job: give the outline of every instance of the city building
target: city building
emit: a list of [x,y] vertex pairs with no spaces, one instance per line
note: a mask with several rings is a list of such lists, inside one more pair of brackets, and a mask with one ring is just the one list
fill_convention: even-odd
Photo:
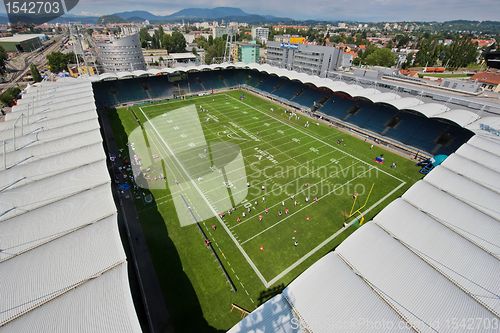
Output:
[[202,37],[206,39],[208,39],[211,34],[202,32],[203,31],[192,31],[188,33],[183,33],[183,35],[185,39],[187,44],[195,43],[194,42],[197,37],[198,38]]
[[239,30],[235,27],[218,26],[214,26],[212,29],[212,35],[214,39],[219,37],[223,37],[225,35],[232,34],[236,34],[238,31]]
[[42,42],[39,34],[19,34],[10,37],[6,37],[0,38],[0,45],[8,52],[30,52],[42,47]]
[[275,42],[285,43],[296,44],[306,44],[306,38],[295,35],[283,34],[285,35],[275,35],[274,38],[273,38]]
[[138,33],[124,37],[113,37],[109,39],[97,41],[96,43],[97,53],[97,59],[102,68],[102,72],[116,72],[125,71],[144,70],[146,69],[146,65],[142,51]]
[[340,68],[345,68],[350,67],[352,60],[352,55],[348,54],[337,48],[324,46],[297,44],[274,42],[268,42],[267,47],[267,58],[266,62],[271,65],[320,76],[321,77],[327,77],[328,72],[336,70]]
[[198,65],[198,59],[196,55],[191,52],[183,52],[181,53],[171,53],[168,55],[166,60],[167,62],[168,67],[181,67]]
[[147,65],[150,66],[157,63],[159,67],[164,66],[166,66],[165,62],[169,54],[167,50],[165,49],[144,49],[142,50],[144,59]]
[[486,71],[488,72],[483,72],[477,73],[471,77],[471,80],[473,80],[481,84],[481,89],[490,91],[499,92],[500,92],[500,71]]
[[252,30],[252,39],[263,43],[267,43],[269,35],[269,28],[263,27],[253,27]]
[[288,29],[291,29],[299,31],[304,31],[308,30],[309,27],[304,25],[275,25],[274,27],[273,25],[273,30],[275,30],[280,32],[284,32]]
[[234,49],[237,51],[232,52],[232,59],[235,61],[242,62],[246,64],[253,63],[258,63],[260,56],[260,47],[255,41],[248,43],[236,43]]

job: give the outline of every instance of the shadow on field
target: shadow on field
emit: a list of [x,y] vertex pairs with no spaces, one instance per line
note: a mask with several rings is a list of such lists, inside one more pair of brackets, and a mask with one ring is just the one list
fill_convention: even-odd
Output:
[[285,287],[285,284],[281,284],[274,287],[261,291],[258,298],[258,304],[261,305],[273,297],[281,293]]
[[[153,201],[147,205],[147,209],[137,213],[144,234],[152,261],[162,290],[163,298],[167,309],[174,332],[224,332],[209,325],[205,319],[197,296],[189,278],[184,272],[182,263],[178,252],[170,236],[164,218],[160,213],[153,196]],[[107,109],[105,113],[112,126],[115,140],[118,147],[124,149],[122,154],[129,159],[127,145],[128,137],[115,109]],[[145,196],[152,195],[148,189],[141,189]],[[176,215],[173,211],[171,218],[175,219]]]

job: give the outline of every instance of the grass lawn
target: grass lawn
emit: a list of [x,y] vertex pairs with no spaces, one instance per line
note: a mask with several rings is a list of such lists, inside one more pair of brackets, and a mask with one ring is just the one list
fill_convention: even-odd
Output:
[[[166,175],[171,188],[139,190],[153,195],[154,202],[147,204],[141,198],[136,201],[141,221],[167,304],[176,326],[187,332],[225,331],[242,318],[236,311],[230,312],[232,302],[251,311],[280,290],[318,259],[333,249],[358,227],[359,214],[348,217],[353,207],[361,213],[367,221],[421,177],[414,162],[378,147],[370,148],[372,144],[302,115],[292,116],[278,105],[243,91],[231,91],[224,93],[121,108],[109,113],[117,142],[125,149],[131,133],[140,126],[149,152],[162,160],[158,173]],[[223,190],[208,181],[207,155],[214,154],[210,145],[219,142],[230,143],[240,151],[245,166],[214,170],[230,181],[224,183]],[[222,218],[213,215],[200,223],[181,226],[179,198],[194,200],[199,193],[214,212],[226,211],[228,201],[236,210]],[[172,121],[169,113],[182,107],[196,107],[194,114],[200,119]],[[233,292],[214,254],[205,245],[199,225],[211,241],[216,254],[236,287]],[[200,145],[200,138],[194,139],[192,128],[200,126],[206,145]],[[184,145],[196,152],[187,156],[178,149]],[[376,164],[373,158],[384,153],[385,164]],[[222,154],[228,164],[237,154]],[[185,204],[190,211],[200,206]],[[172,186],[174,180],[182,184]],[[397,168],[389,167],[395,161]]]
[[471,75],[464,73],[421,73],[420,72],[419,77],[426,77],[447,78],[466,78],[471,76]]

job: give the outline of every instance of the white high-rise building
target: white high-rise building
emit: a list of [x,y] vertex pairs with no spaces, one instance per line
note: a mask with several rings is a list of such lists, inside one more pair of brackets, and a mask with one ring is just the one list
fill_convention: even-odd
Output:
[[263,27],[253,27],[252,30],[252,39],[263,43],[267,43],[269,35],[269,28]]

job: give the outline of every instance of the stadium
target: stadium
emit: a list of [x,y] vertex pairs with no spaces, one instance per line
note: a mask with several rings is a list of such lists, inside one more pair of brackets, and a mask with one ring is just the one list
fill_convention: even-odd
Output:
[[0,332],[52,331],[55,322],[62,331],[179,332],[436,332],[467,331],[498,332],[500,311],[499,258],[500,236],[500,117],[495,106],[450,94],[426,92],[392,82],[374,82],[346,76],[323,78],[267,65],[237,63],[108,73],[80,79],[64,78],[27,87],[18,103],[0,124],[0,139],[3,143],[0,176]]

